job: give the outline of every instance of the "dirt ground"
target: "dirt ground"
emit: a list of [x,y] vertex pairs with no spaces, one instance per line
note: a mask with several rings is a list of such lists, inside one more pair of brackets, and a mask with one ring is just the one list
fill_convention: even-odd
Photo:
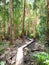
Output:
[[[1,54],[0,57],[0,61],[3,60],[1,61],[5,61],[6,65],[15,65],[17,52],[18,48],[24,45],[26,43],[22,43],[22,40],[20,39],[16,39],[18,40],[14,41],[14,45],[9,47],[8,45],[8,47],[4,49],[4,54]],[[32,43],[23,49],[23,61],[24,65],[35,65],[34,61],[35,61],[33,57],[34,52],[44,51],[44,45],[39,44],[39,43],[40,42],[36,41]],[[25,39],[25,41],[29,42],[29,40]]]

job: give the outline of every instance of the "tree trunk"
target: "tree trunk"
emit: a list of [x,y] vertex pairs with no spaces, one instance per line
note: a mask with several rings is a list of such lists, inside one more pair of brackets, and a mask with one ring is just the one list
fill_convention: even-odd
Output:
[[2,26],[2,40],[5,40],[5,25],[3,21]]
[[49,40],[49,0],[47,0],[47,11],[48,9],[47,16],[48,16],[47,21],[47,31],[46,36],[46,40]]
[[14,33],[15,41],[18,37],[16,27],[15,23],[14,25]]
[[12,29],[13,17],[13,0],[10,0],[9,5],[10,3],[10,44],[13,44],[12,33]]
[[28,23],[28,29],[27,34],[29,37],[29,20]]
[[34,21],[33,26],[34,24],[33,31],[33,37],[35,40],[36,36],[36,29],[37,21],[36,10],[34,12]]
[[23,16],[22,27],[22,32],[23,42],[24,40],[24,28],[25,16],[25,0],[24,0],[24,4],[23,2],[24,7],[23,12]]
[[[5,40],[5,19],[3,17],[2,29],[2,40]],[[6,7],[6,0],[3,1],[4,4],[3,9],[4,9],[3,16],[4,17],[5,17],[6,9],[5,5]]]

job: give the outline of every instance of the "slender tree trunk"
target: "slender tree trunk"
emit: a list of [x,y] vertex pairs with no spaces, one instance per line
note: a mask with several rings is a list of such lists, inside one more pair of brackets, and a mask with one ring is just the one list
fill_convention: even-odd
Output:
[[18,37],[16,27],[15,23],[14,25],[14,33],[15,41]]
[[23,15],[22,27],[22,32],[23,42],[24,40],[24,28],[25,16],[25,0],[24,1],[23,5],[24,3]]
[[[26,9],[26,13],[29,18],[30,18],[30,9],[29,5]],[[29,35],[30,31],[29,33],[30,29],[30,22],[29,24],[30,21],[28,19],[28,24],[27,28],[28,28],[27,33],[28,37]]]
[[48,9],[47,16],[48,16],[47,21],[47,31],[46,36],[46,40],[49,40],[49,0],[47,0],[47,11]]
[[[3,17],[2,29],[2,40],[5,40],[5,19]],[[6,9],[5,5],[6,7],[6,0],[3,1],[4,4],[3,9],[4,9],[3,16],[4,17],[5,17]]]
[[34,21],[33,26],[34,24],[33,31],[33,38],[36,38],[36,29],[37,21],[36,10],[34,12]]
[[13,44],[12,33],[12,29],[13,17],[13,0],[10,0],[9,5],[10,3],[10,44]]
[[29,20],[28,23],[28,29],[27,34],[29,37]]
[[7,33],[7,35],[10,35],[10,26],[8,26]]
[[3,21],[2,26],[2,40],[5,40],[5,25]]

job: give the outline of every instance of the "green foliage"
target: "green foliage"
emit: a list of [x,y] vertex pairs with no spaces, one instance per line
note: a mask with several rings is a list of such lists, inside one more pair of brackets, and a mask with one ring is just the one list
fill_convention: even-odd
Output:
[[20,30],[18,34],[20,37],[22,35],[22,31]]
[[4,61],[0,61],[0,65],[5,65],[5,62]]
[[[25,30],[29,30],[30,34],[29,37],[32,38],[33,36],[33,32],[30,31],[34,30],[30,28],[34,28],[32,27],[34,26],[30,25],[31,20],[33,23],[34,19],[34,11],[36,11],[37,19],[38,17],[39,24],[37,24],[37,33],[36,31],[37,35],[36,36],[41,40],[39,41],[44,42],[45,36],[47,29],[47,15],[46,17],[47,13],[47,9],[45,0],[34,0],[33,4],[32,2],[30,3],[31,0],[28,0],[28,3],[27,0],[26,0],[25,7],[25,12],[29,12],[30,13],[29,16],[25,13],[25,25],[24,23],[25,27],[24,30],[27,31]],[[17,33],[20,37],[22,33],[22,27],[23,13],[23,0],[13,0],[13,17],[14,21],[13,19],[14,22],[12,23],[16,24],[16,27]],[[0,5],[0,15],[2,18],[2,19],[1,23],[3,22],[5,21],[5,27],[7,24],[6,23],[7,21],[9,25],[10,24],[9,21],[9,2],[7,2],[5,6],[5,10],[6,9],[4,13],[4,10],[3,5]],[[2,1],[4,4],[3,0],[0,0],[0,4]],[[26,9],[29,8],[30,10],[30,12]],[[41,17],[41,13],[42,11],[42,15]],[[28,23],[29,21],[29,25],[28,27]],[[0,35],[2,33],[1,31]],[[0,29],[1,27],[0,25]],[[1,24],[0,24],[1,25],[3,24]]]
[[29,37],[32,38],[33,38],[33,34],[30,34]]
[[2,17],[3,13],[3,8],[0,4],[0,14]]
[[1,54],[4,53],[4,49],[8,47],[9,45],[10,44],[0,41],[0,52]]
[[43,43],[45,39],[45,35],[47,30],[47,17],[46,16],[42,16],[41,18],[40,16],[40,22],[37,26],[37,35],[39,35],[41,43],[42,41]]
[[[49,62],[46,61],[49,60],[49,54],[45,52],[39,52],[33,55],[35,59],[38,63],[41,63],[38,65],[49,65]],[[46,64],[46,62],[47,62],[47,63]]]
[[39,42],[43,42],[41,43],[45,42],[45,36],[47,29],[47,9],[46,4],[46,0],[34,0],[33,6],[33,10],[34,12],[36,9],[36,14],[38,18],[38,22],[40,23],[37,24],[36,31],[37,31],[36,34],[37,38],[41,41]]
[[49,65],[49,60],[46,60],[44,63],[47,65]]

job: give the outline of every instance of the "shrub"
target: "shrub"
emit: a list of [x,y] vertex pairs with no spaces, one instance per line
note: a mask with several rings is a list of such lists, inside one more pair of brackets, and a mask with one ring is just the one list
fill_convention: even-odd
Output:
[[49,54],[45,52],[39,52],[33,55],[37,63],[37,65],[49,65],[49,62],[46,61],[49,60]]
[[5,61],[0,61],[0,65],[5,65]]

